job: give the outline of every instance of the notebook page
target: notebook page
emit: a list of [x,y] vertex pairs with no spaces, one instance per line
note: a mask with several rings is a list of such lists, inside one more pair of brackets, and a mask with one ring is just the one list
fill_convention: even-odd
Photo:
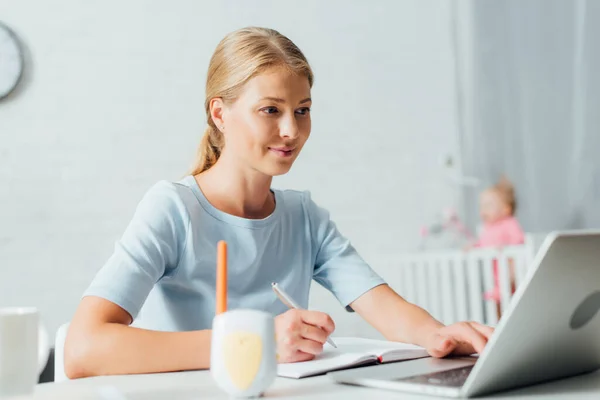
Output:
[[[337,349],[327,344],[324,345],[324,351],[314,359],[309,361],[294,363],[278,364],[278,375],[283,377],[298,378],[320,374],[339,369],[355,366],[370,361],[375,362],[380,355],[396,350],[404,351],[407,358],[418,358],[421,353],[419,347],[415,346],[392,342],[377,340],[358,338],[341,337],[339,338],[332,338],[338,347]],[[412,357],[412,350],[419,352],[413,357]]]
[[331,338],[335,341],[338,348],[334,348],[328,344],[324,344],[323,352],[315,357],[313,360],[294,363],[278,364],[278,375],[283,377],[298,378],[321,374],[331,371],[360,364],[370,360],[374,363],[377,359],[375,355],[365,350],[364,346],[360,347],[337,342],[337,338]]

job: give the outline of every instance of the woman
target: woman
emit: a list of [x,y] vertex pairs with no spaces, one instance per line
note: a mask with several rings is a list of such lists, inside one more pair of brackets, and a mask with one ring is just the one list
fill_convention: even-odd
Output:
[[144,197],[112,256],[99,272],[85,294],[70,325],[65,348],[65,370],[70,378],[110,374],[143,373],[209,368],[211,325],[215,307],[215,248],[219,239],[229,242],[229,308],[253,308],[271,312],[275,318],[279,362],[307,361],[320,353],[327,338],[334,330],[334,323],[328,315],[317,311],[288,310],[271,291],[270,282],[277,282],[305,308],[308,303],[310,281],[314,279],[333,292],[343,306],[350,306],[388,339],[421,345],[435,357],[481,352],[493,330],[478,324],[465,322],[446,327],[420,308],[403,300],[363,261],[348,241],[338,232],[327,211],[317,206],[307,192],[271,190],[272,177],[288,172],[309,136],[311,129],[310,109],[313,74],[304,54],[287,38],[274,30],[259,28],[245,28],[227,35],[219,44],[210,62],[207,79],[205,105],[208,124],[193,171],[178,183],[158,182]]

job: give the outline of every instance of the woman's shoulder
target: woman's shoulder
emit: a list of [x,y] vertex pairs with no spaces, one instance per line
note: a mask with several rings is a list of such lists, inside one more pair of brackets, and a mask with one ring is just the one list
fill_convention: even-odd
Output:
[[285,213],[296,218],[302,218],[310,223],[311,226],[320,226],[329,221],[330,217],[329,211],[315,202],[312,197],[312,193],[308,190],[299,190],[287,189],[285,190],[278,190],[279,197],[284,204],[283,207]]
[[276,197],[282,200],[286,209],[302,208],[305,209],[310,208],[315,206],[310,190],[284,189],[272,189],[276,193]]
[[138,206],[138,211],[145,210],[155,215],[166,214],[173,216],[177,215],[183,217],[183,219],[188,219],[190,214],[189,210],[196,201],[195,196],[189,185],[184,180],[180,181],[159,180],[147,189]]
[[165,202],[187,202],[194,197],[191,188],[183,181],[178,181],[160,180],[149,187],[144,196],[144,199],[148,199],[152,201]]
[[272,189],[273,191],[277,193],[284,198],[292,200],[298,200],[302,199],[307,196],[310,196],[310,192],[308,190],[286,189]]

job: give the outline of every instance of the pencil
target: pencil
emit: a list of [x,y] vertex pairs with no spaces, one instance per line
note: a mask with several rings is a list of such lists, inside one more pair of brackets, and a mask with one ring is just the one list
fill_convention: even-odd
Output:
[[216,286],[216,313],[217,315],[227,311],[227,243],[222,240],[218,242],[217,249],[217,263]]

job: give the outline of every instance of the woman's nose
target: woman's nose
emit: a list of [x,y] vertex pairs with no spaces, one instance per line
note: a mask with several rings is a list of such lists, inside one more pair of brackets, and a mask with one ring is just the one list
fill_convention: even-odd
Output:
[[298,135],[299,131],[297,122],[294,115],[291,117],[287,117],[282,119],[280,127],[280,136],[291,139],[295,139]]

